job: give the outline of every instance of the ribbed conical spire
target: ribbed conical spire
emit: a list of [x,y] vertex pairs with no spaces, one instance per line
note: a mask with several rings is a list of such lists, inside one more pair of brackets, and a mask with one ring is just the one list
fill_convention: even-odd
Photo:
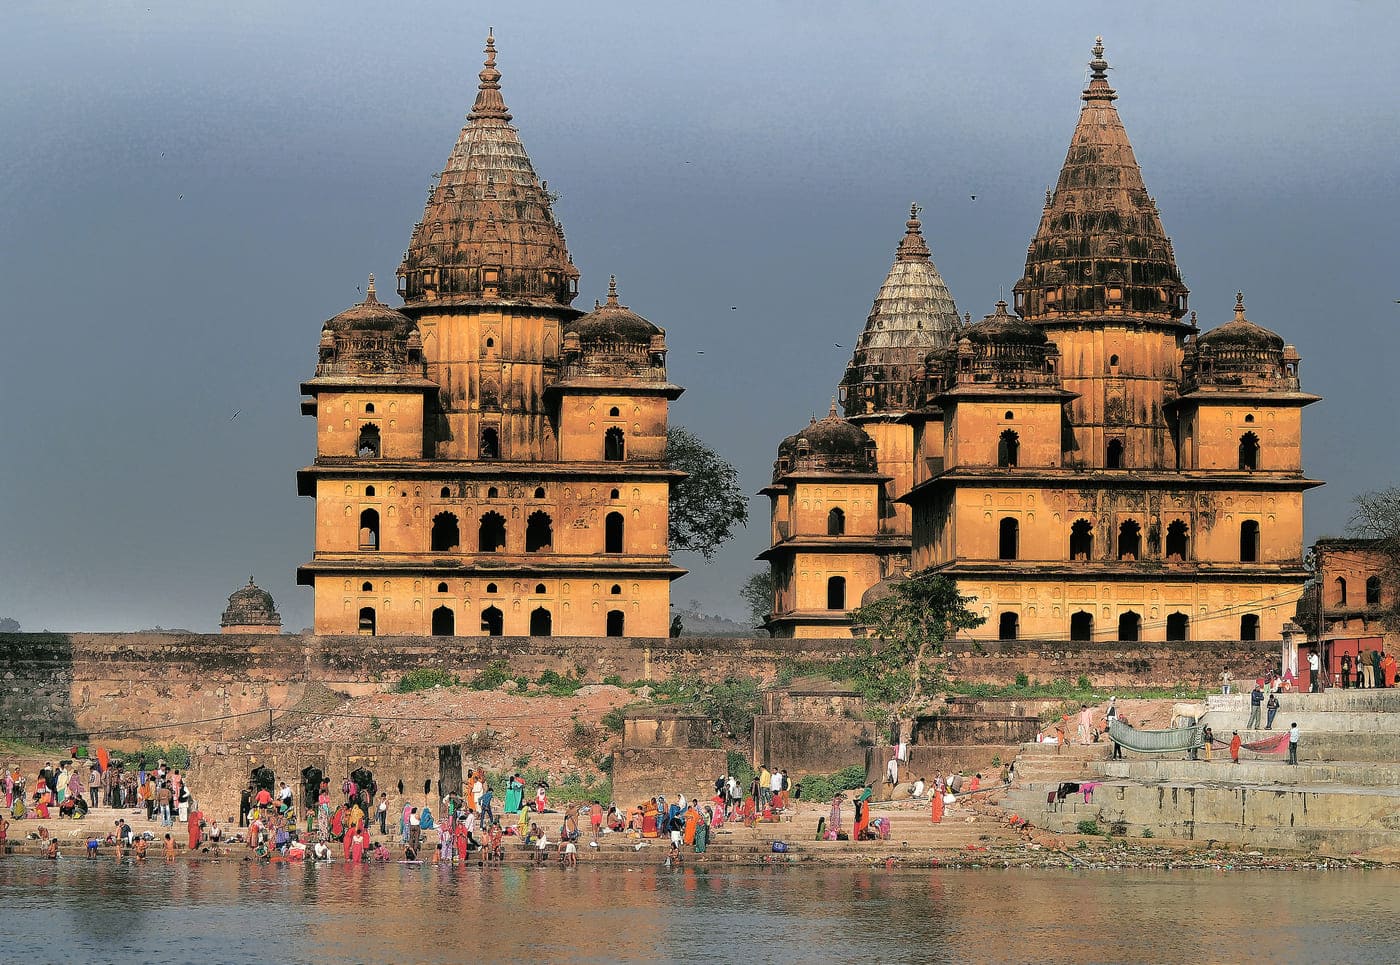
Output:
[[1118,94],[1108,85],[1102,38],[1096,38],[1082,110],[1057,186],[1044,209],[1038,230],[1028,249],[1025,276],[1016,284],[1017,309],[1024,317],[1047,321],[1058,317],[1108,314],[1174,320],[1185,315],[1187,290],[1181,281],[1170,242],[1163,229],[1154,200],[1149,196],[1124,127],[1113,103]]
[[562,229],[553,216],[549,195],[536,175],[502,98],[494,35],[488,35],[477,96],[468,119],[427,202],[422,222],[416,226],[399,272],[402,292],[408,307],[497,301],[553,307],[568,307],[576,296],[578,273],[569,256]]
[[908,411],[914,407],[913,376],[921,371],[925,355],[950,343],[959,327],[959,317],[952,296],[933,262],[922,232],[917,203],[911,207],[905,235],[898,246],[894,263],[877,295],[842,382],[846,417],[883,416]]

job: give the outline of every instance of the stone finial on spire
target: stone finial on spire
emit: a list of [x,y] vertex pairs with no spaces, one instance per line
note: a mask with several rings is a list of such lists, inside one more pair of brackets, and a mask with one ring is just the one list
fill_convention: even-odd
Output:
[[1084,101],[1102,100],[1109,101],[1116,99],[1116,93],[1109,85],[1107,79],[1107,72],[1110,68],[1108,63],[1104,58],[1103,38],[1098,36],[1092,49],[1093,59],[1089,62],[1090,78],[1088,85],[1081,96]]
[[909,262],[920,261],[927,262],[931,260],[931,254],[922,235],[920,215],[922,208],[916,202],[910,204],[910,216],[906,224],[906,234],[897,248],[896,262]]
[[618,295],[615,274],[611,274],[609,280],[609,285],[606,306],[617,307],[620,305]]
[[838,418],[837,402],[836,398],[834,396],[831,401],[828,418]]
[[1234,319],[1240,321],[1245,321],[1245,309],[1242,291],[1237,291],[1236,300],[1234,308]]
[[490,28],[484,51],[486,58],[482,69],[479,74],[480,81],[478,94],[472,110],[467,117],[471,121],[490,118],[508,122],[512,119],[500,92],[501,73],[496,66],[496,52],[494,38],[494,29]]
[[377,303],[377,299],[374,274],[371,272],[368,276],[365,304]]

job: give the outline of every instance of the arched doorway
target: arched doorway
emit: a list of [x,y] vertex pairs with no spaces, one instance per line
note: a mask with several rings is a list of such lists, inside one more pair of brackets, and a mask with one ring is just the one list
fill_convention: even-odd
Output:
[[615,512],[609,512],[605,519],[605,553],[624,553],[624,540],[625,522],[622,514]]
[[1017,519],[1012,517],[1006,517],[1001,520],[999,526],[999,559],[1004,560],[1014,560],[1018,558],[1019,540],[1019,523]]
[[1070,559],[1076,561],[1087,561],[1092,558],[1093,546],[1093,532],[1092,523],[1084,519],[1078,519],[1072,524],[1069,545]]
[[370,636],[376,635],[377,629],[377,621],[375,608],[366,606],[360,609],[359,613],[358,630],[359,635]]
[[433,517],[430,541],[431,551],[444,552],[456,548],[460,545],[460,535],[458,519],[455,514],[448,512],[442,512]]
[[606,633],[607,637],[624,637],[625,617],[624,612],[620,610],[611,610],[607,612]]
[[1165,546],[1167,561],[1185,561],[1188,557],[1188,531],[1186,523],[1181,520],[1175,520],[1168,525]]
[[552,636],[552,613],[544,607],[538,607],[530,613],[530,628],[529,632],[531,636]]
[[846,579],[841,576],[833,576],[828,579],[827,588],[827,610],[844,610],[846,603]]
[[495,606],[490,606],[481,612],[481,627],[483,632],[490,636],[501,636],[503,632],[503,612]]
[[527,521],[525,551],[532,553],[552,550],[552,520],[548,513],[538,509],[530,515]]
[[266,790],[275,795],[275,774],[273,769],[260,765],[250,770],[250,785],[255,793],[261,790]]
[[1240,634],[1240,640],[1243,642],[1253,642],[1259,640],[1260,617],[1255,614],[1246,614],[1241,617]]
[[625,457],[625,436],[623,430],[617,427],[612,427],[607,430],[605,434],[604,459],[608,461],[622,461]]
[[1000,614],[999,623],[999,640],[1018,640],[1019,620],[1019,615],[1014,612],[1008,611]]
[[301,784],[303,792],[304,806],[308,810],[313,809],[317,806],[321,784],[324,779],[324,772],[317,766],[308,766],[301,771]]
[[1239,469],[1245,471],[1254,471],[1258,469],[1259,457],[1259,441],[1257,435],[1252,432],[1247,432],[1241,437],[1238,450],[1239,461]]
[[1240,562],[1258,562],[1260,554],[1260,525],[1258,521],[1252,520],[1247,520],[1241,523],[1240,532]]
[[1187,641],[1189,634],[1189,616],[1181,612],[1175,612],[1168,615],[1166,623],[1166,640],[1171,641]]
[[1093,637],[1094,618],[1091,613],[1084,611],[1078,611],[1071,616],[1070,637],[1071,641],[1080,642],[1091,641]]
[[998,445],[998,466],[1004,468],[1013,468],[1018,465],[1019,449],[1019,438],[1018,433],[1008,428],[1001,433]]
[[455,632],[455,615],[453,610],[444,605],[433,609],[431,616],[431,633],[435,636],[452,636]]
[[1137,560],[1141,554],[1141,533],[1139,524],[1132,520],[1126,520],[1120,526],[1118,540],[1118,559],[1123,560]]
[[504,548],[506,541],[506,533],[505,520],[503,516],[493,511],[489,511],[481,516],[479,523],[479,552],[495,552]]
[[1136,642],[1140,639],[1141,621],[1140,615],[1132,611],[1127,611],[1120,615],[1119,619],[1118,638],[1119,642]]
[[373,551],[378,549],[380,520],[378,512],[373,509],[365,509],[360,516],[359,539],[359,549],[363,551]]
[[842,509],[838,508],[832,508],[828,514],[828,535],[833,536],[839,536],[844,534],[845,522],[845,515]]

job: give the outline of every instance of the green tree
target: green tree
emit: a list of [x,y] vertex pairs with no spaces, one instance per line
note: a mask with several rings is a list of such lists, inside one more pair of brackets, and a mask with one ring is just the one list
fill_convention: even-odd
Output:
[[10,617],[0,618],[0,632],[15,633],[20,631],[21,625],[19,621]]
[[924,695],[924,684],[935,676],[926,672],[925,661],[941,652],[942,644],[959,630],[976,628],[986,620],[966,608],[976,597],[960,595],[955,582],[925,569],[894,585],[890,594],[850,613],[855,625],[869,634],[866,654],[855,662],[855,681],[866,697],[904,709],[911,707]]
[[672,483],[670,494],[669,537],[671,550],[700,552],[708,562],[723,544],[733,537],[735,528],[748,524],[748,498],[739,486],[737,470],[685,427],[677,425],[669,428],[667,434],[666,461],[669,468],[686,474],[685,478]]
[[[1393,486],[1385,489],[1362,493],[1353,498],[1354,511],[1347,530],[1348,535],[1355,538],[1374,540],[1376,548],[1382,557],[1382,566],[1377,574],[1381,582],[1380,604],[1382,621],[1389,630],[1400,630],[1400,486]],[[1301,603],[1298,615],[1310,617],[1315,625],[1316,601],[1315,595],[1311,600],[1310,610],[1305,616]]]
[[766,566],[750,576],[740,588],[740,596],[748,608],[751,621],[755,627],[762,625],[773,611],[775,599],[775,583],[771,567]]

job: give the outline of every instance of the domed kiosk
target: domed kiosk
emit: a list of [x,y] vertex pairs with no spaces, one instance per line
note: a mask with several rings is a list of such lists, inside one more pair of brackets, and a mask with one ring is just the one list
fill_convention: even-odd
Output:
[[256,585],[251,575],[248,583],[231,594],[221,620],[222,634],[276,634],[281,632],[281,617],[270,594]]

